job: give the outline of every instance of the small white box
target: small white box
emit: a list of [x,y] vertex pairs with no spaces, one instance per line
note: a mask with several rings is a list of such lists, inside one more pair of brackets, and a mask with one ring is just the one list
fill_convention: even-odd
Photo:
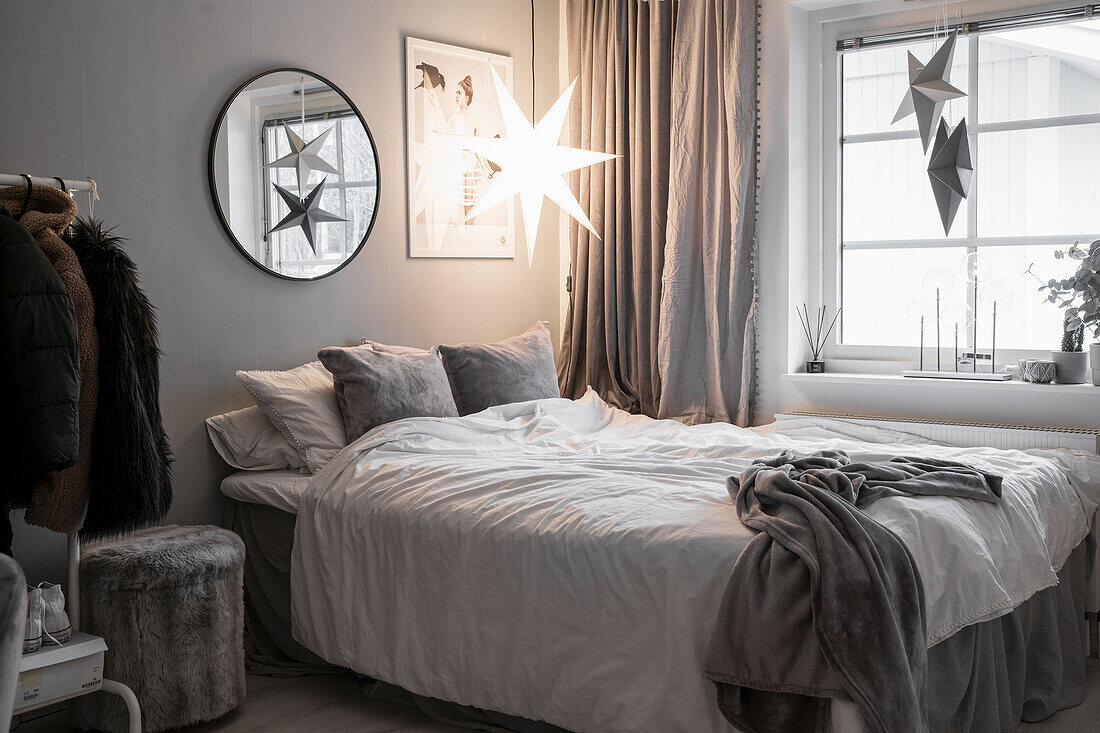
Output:
[[91,692],[100,688],[102,684],[104,652],[108,649],[102,638],[77,632],[63,646],[44,646],[37,652],[22,657],[14,707],[14,713],[23,712]]

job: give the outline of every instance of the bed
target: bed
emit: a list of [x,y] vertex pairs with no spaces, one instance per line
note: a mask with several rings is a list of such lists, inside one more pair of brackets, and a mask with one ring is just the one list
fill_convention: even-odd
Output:
[[[1038,719],[1081,700],[1084,586],[1093,561],[1088,526],[1100,499],[1100,459],[1081,453],[950,448],[898,432],[818,420],[793,421],[750,431],[723,424],[692,427],[630,415],[609,407],[591,392],[580,400],[549,399],[496,407],[466,418],[411,418],[378,428],[344,448],[317,475],[253,470],[227,477],[222,492],[246,506],[263,508],[266,523],[295,533],[276,549],[290,565],[290,599],[278,610],[297,643],[319,658],[424,696],[580,731],[681,730],[732,731],[715,704],[713,685],[700,675],[702,657],[731,567],[753,534],[739,523],[723,481],[753,461],[788,448],[845,450],[856,459],[871,460],[905,454],[957,459],[1006,476],[1002,503],[992,506],[941,497],[883,499],[868,512],[904,540],[921,570],[926,599],[931,694],[960,731],[978,719]],[[838,700],[833,706],[833,730],[858,730],[859,715],[852,703]],[[1000,680],[993,658],[1006,652],[1023,682]],[[1063,668],[1043,671],[1033,686],[1029,666],[1050,656]],[[268,531],[252,525],[253,543]],[[265,592],[272,609],[284,602]]]

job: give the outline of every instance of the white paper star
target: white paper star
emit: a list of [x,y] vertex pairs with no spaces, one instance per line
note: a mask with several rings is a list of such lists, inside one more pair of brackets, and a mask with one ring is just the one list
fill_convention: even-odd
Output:
[[327,178],[321,181],[309,194],[304,200],[276,184],[273,184],[277,192],[289,208],[289,212],[268,234],[291,228],[296,226],[300,226],[311,249],[317,255],[317,249],[314,242],[316,224],[322,222],[346,222],[346,219],[320,209],[320,197],[326,182]]
[[491,185],[465,218],[468,221],[518,192],[523,216],[529,263],[533,261],[534,246],[544,195],[558,204],[563,210],[598,237],[597,232],[562,178],[563,174],[615,158],[620,156],[557,145],[576,80],[562,94],[537,125],[533,126],[519,107],[491,64],[490,69],[500,106],[506,138],[488,138],[465,136],[458,138],[463,146],[500,166],[501,170],[493,175]]
[[926,153],[932,138],[932,134],[940,119],[945,102],[955,98],[966,97],[965,93],[950,84],[948,80],[952,65],[957,34],[951,34],[926,65],[921,65],[918,59],[910,52],[908,56],[909,62],[909,87],[892,121],[896,123],[912,114],[916,114],[921,140]]
[[294,168],[296,172],[299,196],[301,196],[311,171],[316,170],[328,173],[339,174],[338,170],[320,157],[320,151],[333,128],[329,128],[312,141],[306,143],[288,127],[285,121],[282,125],[291,149],[290,153],[264,166],[268,168]]

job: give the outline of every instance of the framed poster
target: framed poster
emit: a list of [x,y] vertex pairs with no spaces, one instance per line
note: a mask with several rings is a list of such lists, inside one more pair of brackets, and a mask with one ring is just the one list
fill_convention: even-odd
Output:
[[504,135],[503,118],[488,66],[492,64],[510,92],[513,84],[513,63],[511,57],[408,37],[406,41],[406,128],[409,248],[409,257],[459,257],[514,258],[516,233],[514,198],[509,198],[470,220],[468,215],[500,168],[462,145],[465,136],[491,137]]

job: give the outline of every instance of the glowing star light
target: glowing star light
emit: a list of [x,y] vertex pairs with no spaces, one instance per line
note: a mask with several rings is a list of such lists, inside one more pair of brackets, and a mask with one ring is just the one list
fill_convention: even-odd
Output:
[[297,176],[298,190],[300,197],[307,183],[310,172],[316,170],[328,173],[339,174],[338,170],[320,157],[320,151],[333,128],[327,129],[312,141],[306,143],[288,127],[285,121],[282,125],[291,149],[290,153],[266,165],[267,168],[294,168]]
[[490,63],[490,67],[506,133],[506,138],[485,138],[465,136],[458,139],[463,146],[500,166],[501,170],[493,175],[491,185],[465,218],[468,221],[515,194],[519,194],[530,265],[533,260],[534,245],[544,196],[549,198],[597,237],[597,232],[562,178],[563,174],[612,159],[617,155],[561,146],[557,144],[561,133],[576,80],[564,92],[536,125],[532,126]]

